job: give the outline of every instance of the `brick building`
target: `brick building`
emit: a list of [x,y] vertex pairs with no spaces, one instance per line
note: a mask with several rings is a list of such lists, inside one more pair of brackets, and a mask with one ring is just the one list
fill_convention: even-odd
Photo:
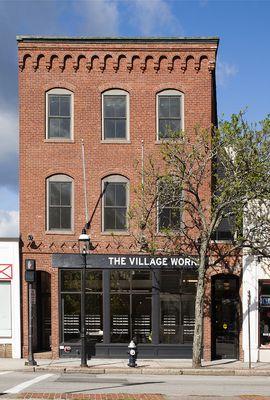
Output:
[[[143,139],[145,155],[157,152],[162,139],[166,138],[167,126],[172,130],[193,128],[196,124],[207,127],[216,122],[215,67],[218,38],[63,38],[19,36],[17,40],[19,52],[20,140],[20,200],[22,247],[22,266],[26,259],[36,259],[37,269],[35,318],[35,351],[51,350],[54,358],[67,355],[78,356],[80,352],[80,309],[82,257],[79,253],[78,238],[87,219],[91,221],[88,231],[93,249],[87,257],[86,321],[89,354],[106,357],[125,356],[127,343],[134,335],[139,343],[140,357],[191,357],[192,346],[196,270],[188,256],[178,257],[179,269],[169,269],[172,262],[161,257],[160,262],[166,264],[163,269],[149,268],[149,263],[157,261],[141,255],[128,228],[128,209],[135,199],[134,189],[138,183],[139,177],[134,166],[141,157]],[[209,316],[205,320],[204,352],[206,360],[218,353],[216,346],[218,339],[213,337],[213,325]],[[23,283],[23,353],[27,354],[27,286]],[[226,356],[238,353],[238,335]],[[158,224],[168,224],[168,215],[158,216]],[[82,150],[84,150],[85,171],[83,168]],[[206,184],[206,197],[211,198]],[[183,265],[191,266],[184,270]]]

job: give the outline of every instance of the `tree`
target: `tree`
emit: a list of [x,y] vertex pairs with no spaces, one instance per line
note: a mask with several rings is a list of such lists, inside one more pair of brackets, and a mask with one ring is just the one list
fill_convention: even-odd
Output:
[[[231,260],[239,259],[242,249],[246,248],[269,257],[269,213],[260,213],[259,221],[243,231],[243,213],[245,209],[254,214],[252,219],[258,221],[258,207],[249,207],[253,202],[266,204],[270,196],[269,184],[270,164],[270,118],[266,118],[257,125],[250,125],[244,118],[244,114],[240,112],[228,121],[220,121],[219,127],[208,130],[196,126],[192,132],[182,132],[171,135],[171,140],[166,140],[161,147],[161,154],[148,155],[148,162],[142,168],[142,182],[136,192],[137,202],[131,211],[131,221],[133,225],[133,235],[142,250],[155,254],[159,253],[188,254],[194,255],[198,261],[198,279],[195,306],[195,325],[193,347],[193,367],[201,367],[201,353],[203,334],[203,322],[205,279],[205,273],[208,267],[212,267],[222,262],[230,264]],[[231,234],[230,241],[222,244],[218,240],[217,232],[222,223],[226,225]],[[262,234],[262,225],[264,234],[264,240],[259,240]],[[162,236],[157,231],[157,223]],[[180,219],[182,224],[176,225]]]

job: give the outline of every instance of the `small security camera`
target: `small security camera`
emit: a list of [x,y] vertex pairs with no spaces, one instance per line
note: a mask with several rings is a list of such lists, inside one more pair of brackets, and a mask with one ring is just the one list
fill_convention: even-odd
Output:
[[33,241],[33,235],[29,234],[28,237],[28,241]]

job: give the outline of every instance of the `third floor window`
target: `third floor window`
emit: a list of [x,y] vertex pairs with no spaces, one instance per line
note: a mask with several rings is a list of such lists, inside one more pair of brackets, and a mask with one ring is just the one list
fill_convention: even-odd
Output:
[[72,94],[68,90],[62,89],[51,89],[47,94],[47,139],[72,139]]
[[102,123],[103,127],[103,140],[129,140],[129,114],[128,93],[122,90],[113,89],[106,91],[103,95],[103,119]]
[[158,135],[158,139],[167,139],[174,136],[177,133],[183,130],[183,97],[182,93],[176,90],[167,90],[160,92],[157,96],[157,117]]

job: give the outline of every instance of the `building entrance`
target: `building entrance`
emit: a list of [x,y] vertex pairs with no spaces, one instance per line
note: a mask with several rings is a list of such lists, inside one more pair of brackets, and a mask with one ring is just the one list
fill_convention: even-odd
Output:
[[36,292],[36,304],[37,310],[36,317],[36,352],[51,351],[51,275],[44,271],[37,271]]
[[213,359],[238,359],[239,355],[239,279],[237,276],[227,275],[219,275],[212,278],[212,335],[213,339],[212,343],[213,349]]

